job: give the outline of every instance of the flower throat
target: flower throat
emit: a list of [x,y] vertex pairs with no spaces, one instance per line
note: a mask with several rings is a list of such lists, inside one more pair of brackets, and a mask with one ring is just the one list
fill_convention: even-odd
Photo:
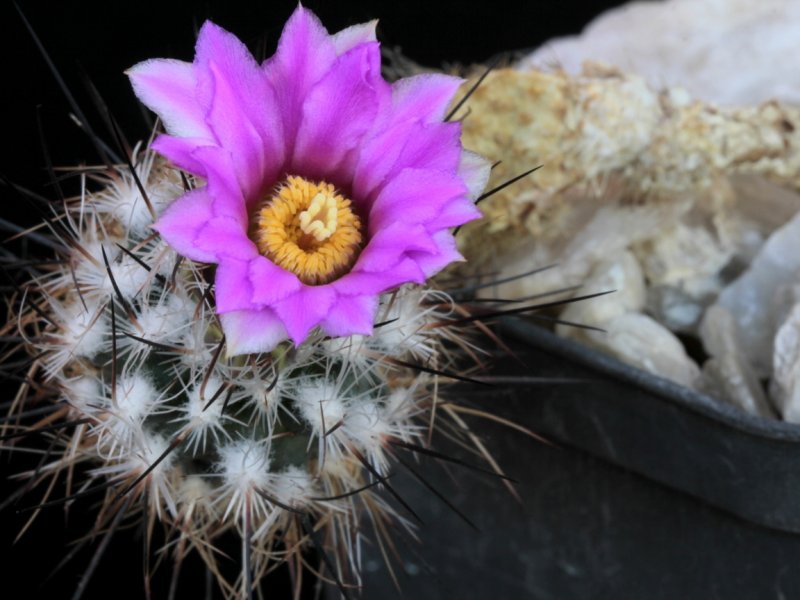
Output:
[[283,184],[259,205],[253,223],[253,238],[261,253],[277,265],[297,275],[302,282],[309,285],[319,285],[329,283],[349,271],[359,254],[363,238],[360,220],[351,208],[351,201],[336,192],[332,184],[325,182],[314,183],[298,176],[288,176]]

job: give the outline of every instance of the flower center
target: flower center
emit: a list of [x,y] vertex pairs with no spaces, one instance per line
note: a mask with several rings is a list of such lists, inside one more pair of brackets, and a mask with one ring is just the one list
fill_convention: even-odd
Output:
[[279,266],[296,274],[301,281],[310,285],[325,284],[341,276],[352,267],[361,249],[362,237],[360,220],[350,207],[352,202],[336,192],[332,184],[325,182],[316,183],[297,176],[288,176],[285,182],[260,205],[255,216],[253,238],[262,254]]

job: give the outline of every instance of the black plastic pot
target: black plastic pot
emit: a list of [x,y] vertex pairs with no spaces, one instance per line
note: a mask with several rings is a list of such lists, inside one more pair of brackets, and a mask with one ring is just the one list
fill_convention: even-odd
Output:
[[800,426],[752,416],[719,401],[633,367],[538,327],[518,321],[503,325],[502,332],[519,340],[535,351],[569,363],[571,376],[593,380],[590,386],[573,385],[570,392],[557,387],[539,391],[525,420],[546,436],[571,445],[680,491],[687,493],[754,523],[788,532],[800,533]]
[[449,468],[449,477],[435,461],[423,459],[421,465],[426,478],[473,522],[477,532],[415,480],[398,471],[392,484],[421,518],[418,543],[399,544],[402,563],[397,570],[402,593],[396,591],[378,549],[367,550],[363,598],[488,598],[800,598],[800,464],[800,427],[756,418],[521,321],[508,321],[498,329],[520,360],[499,359],[493,373],[499,377],[494,388],[464,387],[456,396],[460,402],[498,414],[551,440],[553,445],[538,442],[497,423],[473,419],[469,421],[506,472],[517,480],[518,504],[499,481],[459,468]]

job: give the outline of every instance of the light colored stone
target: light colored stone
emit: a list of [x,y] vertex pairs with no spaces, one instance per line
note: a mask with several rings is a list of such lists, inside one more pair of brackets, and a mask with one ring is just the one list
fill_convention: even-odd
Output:
[[735,249],[718,235],[714,235],[714,227],[707,224],[689,224],[682,220],[669,227],[664,227],[663,232],[635,246],[635,252],[641,263],[650,288],[648,292],[648,311],[674,331],[691,332],[697,324],[705,307],[713,301],[721,288],[719,274],[734,255]]
[[580,35],[551,40],[521,62],[521,68],[540,68],[556,66],[574,74],[579,73],[585,59],[602,61],[645,77],[653,87],[685,87],[694,97],[721,104],[753,104],[773,98],[792,103],[800,103],[800,85],[795,64],[786,58],[800,54],[800,4],[794,0],[672,0],[664,2],[635,2],[608,11],[593,21]]
[[742,347],[740,331],[732,314],[726,309],[720,306],[712,306],[706,312],[700,327],[700,334],[705,349],[710,357],[703,365],[703,380],[698,385],[702,390],[719,399],[732,404],[751,414],[773,418],[777,415],[769,401],[753,369],[748,362]]
[[708,229],[702,226],[692,226],[680,221],[669,227],[664,227],[664,233],[645,242],[637,250],[637,255],[641,256],[642,267],[651,285],[682,285],[691,295],[691,285],[698,280],[705,280],[716,275],[732,257],[732,250],[724,248]]
[[671,330],[679,332],[692,332],[700,321],[705,307],[708,302],[706,298],[688,294],[681,286],[668,286],[652,286],[647,289],[647,312],[653,316]]
[[720,293],[717,303],[730,311],[736,321],[741,334],[743,348],[748,361],[760,377],[767,377],[771,371],[773,351],[773,338],[779,324],[776,320],[774,310],[778,301],[779,287],[785,282],[796,281],[800,272],[800,213],[772,234],[760,250],[748,269]]
[[[616,258],[603,260],[595,265],[591,273],[586,279],[579,293],[586,294],[608,291],[614,292],[603,296],[569,304],[560,316],[561,319],[599,327],[603,327],[613,319],[626,313],[639,311],[643,308],[645,300],[644,280],[637,260],[630,252],[624,251]],[[568,336],[584,330],[559,324],[555,330],[561,335]]]
[[618,316],[605,324],[606,332],[586,331],[583,338],[586,343],[618,358],[624,362],[687,387],[694,387],[699,375],[699,368],[686,353],[681,343],[674,334],[650,317],[636,313],[628,313]]
[[780,410],[785,421],[800,423],[800,304],[796,304],[792,309],[778,330],[774,340],[773,363],[773,376],[770,387],[771,397]]

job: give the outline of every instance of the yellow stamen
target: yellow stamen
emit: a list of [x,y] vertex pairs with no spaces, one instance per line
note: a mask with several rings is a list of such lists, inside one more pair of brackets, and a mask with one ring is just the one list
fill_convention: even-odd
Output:
[[300,213],[299,217],[300,227],[303,232],[311,235],[319,242],[326,240],[336,231],[338,207],[335,197],[321,193],[317,193],[312,200],[307,210]]
[[336,191],[333,185],[325,182],[315,183],[296,176],[289,176],[284,184],[260,205],[253,221],[253,238],[262,254],[281,267],[294,273],[306,284],[315,285],[327,283],[341,276],[351,268],[360,251],[362,239],[360,220],[351,208],[351,202]]

